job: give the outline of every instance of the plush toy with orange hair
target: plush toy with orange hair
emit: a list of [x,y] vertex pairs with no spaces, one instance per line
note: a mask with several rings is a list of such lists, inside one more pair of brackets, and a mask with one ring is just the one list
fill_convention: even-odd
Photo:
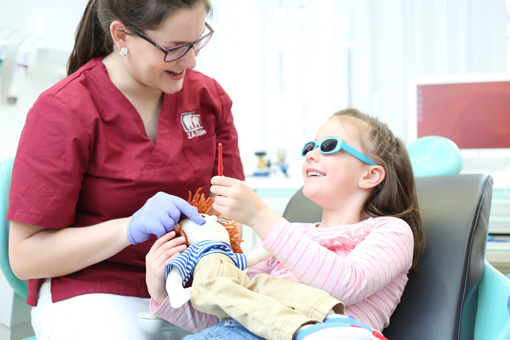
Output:
[[247,254],[243,254],[239,243],[242,242],[235,222],[225,217],[219,217],[219,213],[211,213],[213,198],[210,197],[206,199],[199,189],[195,195],[188,200],[190,204],[198,208],[198,211],[207,222],[201,226],[187,218],[181,221],[176,227],[176,233],[185,237],[187,249],[175,259],[165,267],[166,287],[171,306],[175,308],[179,308],[190,299],[192,287],[184,287],[194,273],[197,265],[204,257],[215,256],[220,261],[229,261],[235,264],[237,270],[241,271],[267,258],[271,255],[261,247]]

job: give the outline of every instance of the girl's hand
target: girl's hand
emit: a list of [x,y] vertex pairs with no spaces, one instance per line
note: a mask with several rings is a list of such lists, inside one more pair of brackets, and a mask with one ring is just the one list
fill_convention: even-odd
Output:
[[216,195],[213,205],[214,210],[227,217],[252,228],[263,241],[280,218],[278,214],[266,205],[262,200],[245,182],[232,178],[220,176],[216,176],[211,179],[211,193]]
[[165,284],[166,286],[164,271],[165,266],[186,249],[184,237],[175,237],[176,233],[173,231],[164,235],[155,242],[146,256],[146,281],[149,293],[154,300],[160,304],[162,304],[167,295]]

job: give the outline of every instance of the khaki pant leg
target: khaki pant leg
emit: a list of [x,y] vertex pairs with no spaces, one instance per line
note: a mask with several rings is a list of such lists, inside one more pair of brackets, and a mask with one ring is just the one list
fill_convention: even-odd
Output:
[[[304,324],[323,320],[328,311],[337,306],[344,307],[340,302],[321,291],[292,281],[282,280],[266,275],[262,275],[251,282],[244,272],[238,269],[229,257],[221,254],[207,255],[200,261],[195,270],[191,294],[191,300],[195,309],[218,316],[220,319],[233,318],[242,324],[249,330],[258,335],[267,339],[292,339],[295,332]],[[293,294],[310,294],[313,289],[313,293],[321,292],[317,295],[309,296],[303,300],[302,296]],[[313,308],[305,308],[308,303]]]
[[329,311],[333,310],[339,314],[344,314],[344,304],[324,291],[299,282],[281,279],[265,274],[259,274],[254,277],[250,283],[249,289],[257,293],[274,297],[284,306],[294,309],[310,319],[320,322],[324,320]]

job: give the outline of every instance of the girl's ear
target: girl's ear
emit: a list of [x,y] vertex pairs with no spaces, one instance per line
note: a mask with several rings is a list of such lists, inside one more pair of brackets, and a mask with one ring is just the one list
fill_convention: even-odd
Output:
[[383,167],[378,165],[374,166],[369,166],[368,170],[367,170],[361,178],[359,184],[360,188],[365,189],[370,189],[375,187],[381,183],[384,180],[385,176],[385,171]]
[[127,27],[120,21],[118,20],[113,20],[110,26],[110,32],[113,41],[116,46],[118,51],[120,51],[122,47],[127,47],[126,45],[127,37],[129,36]]

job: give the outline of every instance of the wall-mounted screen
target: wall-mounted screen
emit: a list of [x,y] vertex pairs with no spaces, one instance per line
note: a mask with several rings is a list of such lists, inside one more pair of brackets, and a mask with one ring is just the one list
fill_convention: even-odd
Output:
[[510,74],[487,74],[485,75],[439,76],[417,78],[413,78],[410,83],[410,114],[409,139],[413,140],[420,137],[432,135],[437,135],[449,138],[453,141],[462,149],[495,149],[510,148]]

